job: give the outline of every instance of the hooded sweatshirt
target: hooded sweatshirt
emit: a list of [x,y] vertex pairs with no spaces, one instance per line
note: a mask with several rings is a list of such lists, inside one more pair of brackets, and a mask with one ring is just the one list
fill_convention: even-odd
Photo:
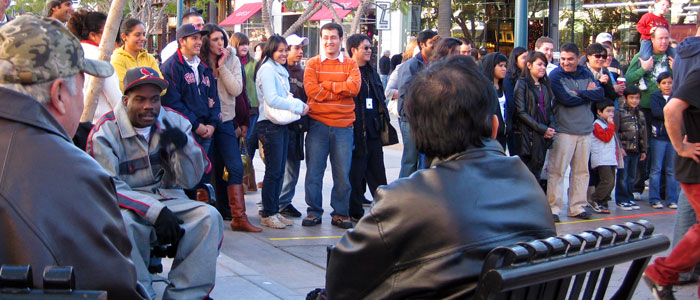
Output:
[[674,94],[680,86],[680,83],[684,81],[690,71],[695,67],[697,63],[700,63],[700,37],[695,36],[685,38],[676,49],[676,55],[674,61],[673,80],[674,84],[673,87]]
[[[550,75],[551,88],[555,96],[555,99],[552,106],[555,119],[556,131],[568,134],[577,135],[589,135],[593,130],[594,115],[591,110],[591,102],[595,102],[603,100],[605,96],[604,90],[594,79],[592,74],[587,68],[577,65],[577,69],[573,72],[565,72],[562,67],[557,67]],[[590,90],[586,90],[589,82],[594,82],[597,86]]]

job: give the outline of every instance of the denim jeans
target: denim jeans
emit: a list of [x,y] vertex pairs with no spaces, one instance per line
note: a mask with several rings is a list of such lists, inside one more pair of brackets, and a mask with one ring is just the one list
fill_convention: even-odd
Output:
[[278,125],[268,121],[262,121],[257,124],[256,133],[265,150],[265,171],[261,195],[263,207],[262,216],[267,217],[277,214],[279,210],[279,199],[283,183],[284,169],[287,156],[289,137],[289,131],[286,125]]
[[380,79],[382,83],[382,85],[385,89],[386,88],[389,78],[390,75],[380,75]]
[[640,157],[640,153],[634,152],[627,152],[627,156],[623,157],[624,169],[618,169],[617,176],[617,185],[615,189],[615,200],[616,204],[628,202],[633,200],[633,191],[635,179],[637,173],[637,169]]
[[416,145],[411,136],[410,131],[410,127],[408,122],[400,121],[400,128],[402,137],[403,147],[403,151],[401,161],[401,166],[399,174],[399,178],[404,178],[409,176],[413,173],[418,170],[420,161],[419,158],[419,154]]
[[[229,175],[228,176],[227,185],[242,184],[242,179],[244,170],[237,138],[236,137],[233,121],[227,121],[218,126],[215,132],[215,136],[214,140],[215,146],[214,148],[221,157]],[[218,177],[220,174],[216,174]]]
[[[211,146],[213,142],[213,138],[203,138],[197,134],[193,132],[192,133],[193,137],[194,135],[195,140],[202,148],[206,156],[209,157],[211,156],[210,153]],[[209,183],[211,179],[211,170],[209,173],[205,172],[202,177],[202,178],[196,188],[201,188],[205,183]],[[218,130],[218,128],[214,131]]]
[[[295,188],[298,181],[301,160],[300,160],[295,157],[291,157],[297,155],[290,154],[287,158],[285,169],[284,177],[284,181],[280,197],[279,204],[279,209],[281,210],[287,207],[291,203],[293,198],[295,194]],[[291,142],[293,139],[293,135],[304,134],[302,133],[296,133],[290,131],[290,141],[288,144],[288,153],[291,153],[293,151],[292,147],[298,147]]]
[[305,181],[305,198],[308,206],[307,213],[316,218],[321,218],[323,213],[322,202],[322,196],[323,178],[329,155],[332,169],[333,185],[331,195],[331,206],[333,210],[332,215],[348,216],[349,210],[349,202],[351,190],[349,175],[352,160],[353,140],[353,127],[332,127],[311,118],[305,142],[306,160],[307,169]]
[[258,135],[255,130],[257,126],[258,114],[250,114],[250,126],[247,133],[246,138],[246,152],[252,160],[255,154],[255,151],[258,147]]
[[674,157],[676,156],[676,152],[670,142],[654,138],[651,138],[651,148],[654,148],[651,152],[651,166],[649,188],[649,203],[660,202],[660,192],[661,176],[665,174],[666,184],[666,192],[665,196],[667,204],[678,202],[679,184],[675,179],[674,172]]

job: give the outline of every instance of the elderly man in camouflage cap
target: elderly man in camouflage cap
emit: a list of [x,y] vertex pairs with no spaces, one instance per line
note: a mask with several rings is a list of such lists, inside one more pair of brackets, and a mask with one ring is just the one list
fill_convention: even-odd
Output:
[[111,299],[143,299],[148,297],[142,287],[137,284],[135,268],[129,256],[131,247],[117,202],[113,179],[89,155],[72,144],[71,137],[75,132],[83,109],[82,87],[85,73],[100,77],[108,77],[114,71],[108,63],[84,59],[80,42],[58,20],[28,16],[22,16],[0,27],[0,128],[0,222],[0,261],[4,264],[30,264],[34,271],[33,283],[42,288],[42,270],[49,265],[69,265],[74,267],[77,289],[106,290]]

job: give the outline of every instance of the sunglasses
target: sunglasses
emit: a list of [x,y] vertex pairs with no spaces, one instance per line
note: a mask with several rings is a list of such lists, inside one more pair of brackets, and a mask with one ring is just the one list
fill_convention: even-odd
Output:
[[594,54],[593,56],[597,59],[607,59],[607,54]]
[[371,47],[367,46],[366,46],[362,48],[366,51],[371,49]]

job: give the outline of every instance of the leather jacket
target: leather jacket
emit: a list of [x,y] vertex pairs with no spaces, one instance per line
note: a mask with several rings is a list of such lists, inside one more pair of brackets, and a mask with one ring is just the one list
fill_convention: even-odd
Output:
[[468,298],[473,296],[484,259],[488,252],[496,246],[511,245],[517,242],[554,236],[556,232],[550,208],[543,192],[534,177],[518,157],[507,157],[497,141],[489,138],[483,148],[471,148],[437,163],[432,168],[419,171],[410,176],[377,189],[374,204],[353,230],[347,232],[329,253],[326,277],[326,290],[329,299],[445,299]]
[[143,299],[137,292],[137,281],[135,269],[130,257],[131,248],[117,202],[115,187],[111,178],[95,160],[73,144],[67,132],[40,103],[29,97],[0,87],[0,183],[0,264],[30,264],[33,270],[33,282],[38,289],[42,287],[42,275],[44,267],[49,265],[74,266],[76,289],[93,290],[107,290],[110,299]]
[[514,129],[523,132],[534,132],[542,136],[546,133],[547,129],[555,127],[551,124],[554,120],[551,105],[553,98],[553,92],[545,85],[542,83],[546,117],[541,112],[538,105],[539,97],[539,91],[538,87],[531,83],[525,78],[519,78],[514,89],[515,106],[516,110],[514,114]]
[[614,122],[616,125],[616,133],[619,137],[622,148],[628,152],[646,153],[648,145],[646,125],[646,121],[644,115],[638,106],[633,108],[625,104],[615,113]]

